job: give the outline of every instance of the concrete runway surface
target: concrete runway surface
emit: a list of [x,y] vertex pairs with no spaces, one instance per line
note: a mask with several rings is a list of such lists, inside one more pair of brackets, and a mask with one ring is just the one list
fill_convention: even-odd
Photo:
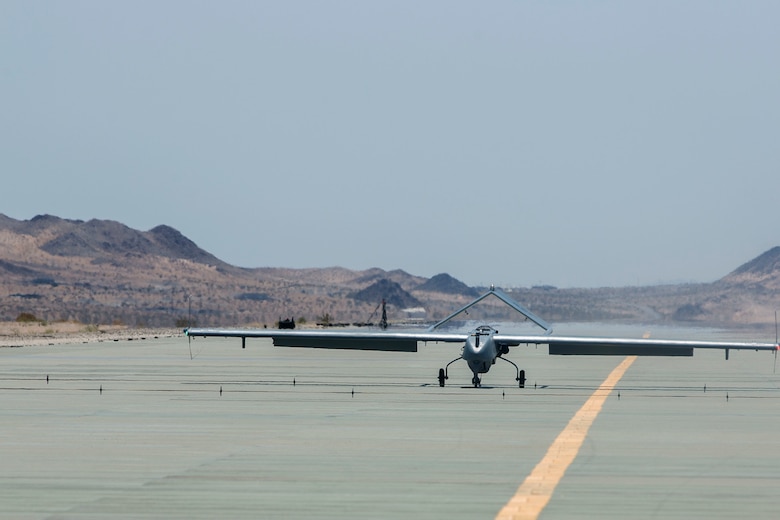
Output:
[[[437,370],[461,352],[455,344],[422,344],[419,354],[272,348],[270,340],[248,340],[244,351],[239,340],[196,339],[189,348],[186,338],[169,339],[0,349],[0,517],[13,519],[120,518],[372,518],[494,519],[578,410],[624,357],[548,357],[546,347],[515,347],[508,357],[527,370],[527,389],[515,388],[513,367],[500,362],[483,379],[483,389],[470,388],[471,375],[463,363],[452,364],[447,388],[436,383]],[[697,352],[693,358],[639,358],[631,365],[609,397],[539,519],[622,518],[779,518],[780,514],[780,375],[772,374],[773,355],[763,352],[732,352],[727,362],[721,352]]]

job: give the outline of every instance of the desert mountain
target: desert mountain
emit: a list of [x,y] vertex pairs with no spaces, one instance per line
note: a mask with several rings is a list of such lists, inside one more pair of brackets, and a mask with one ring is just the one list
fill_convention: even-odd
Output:
[[445,294],[460,295],[472,298],[479,297],[479,292],[449,275],[445,273],[434,275],[434,276],[416,288],[421,291],[436,292]]
[[[204,325],[248,324],[272,326],[280,317],[294,317],[299,321],[313,322],[326,313],[339,322],[362,320],[369,316],[383,298],[388,299],[388,313],[420,303],[410,292],[427,280],[400,270],[386,271],[376,268],[358,272],[337,267],[320,269],[240,268],[229,265],[203,250],[175,229],[162,225],[147,231],[137,231],[117,222],[105,220],[70,220],[48,215],[38,216],[28,221],[19,221],[0,214],[0,320],[12,320],[25,311],[47,321],[76,320],[86,323],[124,323],[134,325],[172,325],[189,321]],[[427,298],[429,312],[435,313],[439,305],[446,307],[448,303]]]
[[132,229],[120,223],[108,220],[91,220],[87,222],[75,220],[68,220],[46,215],[34,217],[27,223],[12,220],[4,216],[0,219],[0,231],[9,230],[18,234],[35,237],[40,249],[48,254],[63,257],[85,257],[112,261],[121,255],[158,256],[173,259],[186,259],[202,263],[225,264],[212,255],[202,250],[176,230],[168,226],[160,225],[147,232],[143,232]]
[[[170,326],[194,322],[203,326],[272,325],[280,318],[294,317],[298,323],[313,323],[326,314],[337,322],[361,322],[374,313],[381,299],[387,300],[389,321],[403,320],[407,307],[424,307],[426,320],[438,320],[482,292],[484,288],[471,288],[444,272],[429,279],[398,270],[386,271],[376,268],[354,271],[338,267],[304,269],[262,268],[248,269],[231,266],[207,252],[172,227],[163,225],[141,232],[111,220],[70,220],[44,214],[23,222],[0,214],[0,320],[12,320],[24,312],[46,321],[77,320],[83,323]],[[773,324],[774,310],[780,306],[780,247],[776,247],[737,268],[731,273],[714,283],[601,289],[558,289],[548,286],[513,289],[509,291],[519,301],[550,321],[629,321],[714,324],[718,325]],[[498,307],[489,309],[495,319],[512,318],[512,312]]]
[[397,283],[386,278],[382,278],[373,284],[351,295],[352,298],[358,301],[369,303],[385,300],[387,304],[395,306],[400,309],[415,307],[421,307],[422,303],[406,291]]
[[777,273],[780,273],[780,246],[771,249],[760,255],[754,259],[742,265],[719,281],[721,284],[753,286],[776,290],[780,288],[780,278]]

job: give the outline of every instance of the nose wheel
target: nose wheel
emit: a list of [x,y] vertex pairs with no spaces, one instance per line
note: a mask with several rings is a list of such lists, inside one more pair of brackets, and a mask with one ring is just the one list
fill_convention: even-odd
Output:
[[478,374],[474,374],[472,381],[474,388],[478,388],[481,387],[481,379],[476,375]]

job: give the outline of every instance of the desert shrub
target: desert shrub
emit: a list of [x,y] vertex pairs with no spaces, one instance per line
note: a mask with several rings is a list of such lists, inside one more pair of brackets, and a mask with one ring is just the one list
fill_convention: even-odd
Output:
[[180,318],[175,321],[175,327],[178,328],[186,328],[195,327],[197,324],[195,320],[193,319],[184,318]]
[[26,312],[21,312],[16,319],[16,322],[25,323],[35,322],[39,321],[34,314]]

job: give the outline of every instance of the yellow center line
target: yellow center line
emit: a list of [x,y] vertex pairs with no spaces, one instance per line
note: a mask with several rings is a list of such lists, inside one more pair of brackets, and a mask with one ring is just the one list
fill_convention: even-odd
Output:
[[515,494],[497,515],[496,520],[531,520],[537,518],[549,501],[555,489],[568,467],[572,463],[585,439],[589,429],[595,420],[607,398],[629,367],[635,360],[637,356],[629,356],[622,361],[610,374],[573,417],[552,444],[544,457],[519,487]]

